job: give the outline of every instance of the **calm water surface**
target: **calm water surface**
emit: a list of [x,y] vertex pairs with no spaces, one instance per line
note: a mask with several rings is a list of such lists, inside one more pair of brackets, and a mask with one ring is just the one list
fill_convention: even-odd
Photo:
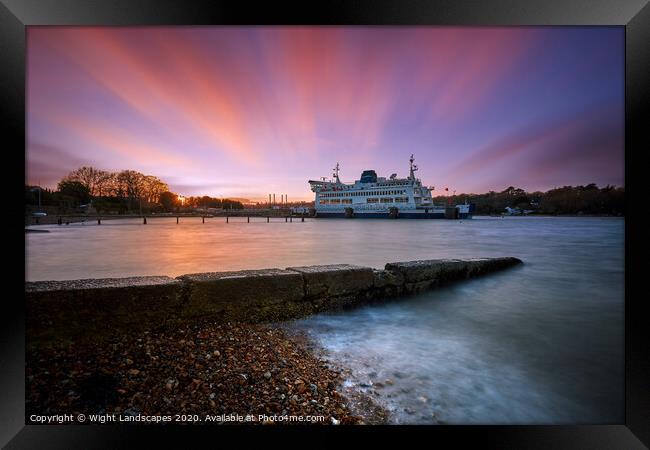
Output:
[[624,219],[615,218],[479,218],[461,221],[356,220],[334,219],[287,223],[278,218],[267,224],[265,219],[232,219],[228,225],[221,219],[182,219],[178,226],[174,218],[152,219],[147,226],[136,220],[104,221],[101,226],[83,224],[40,226],[52,232],[26,234],[26,268],[28,281],[145,275],[180,275],[185,273],[332,263],[350,263],[382,268],[386,262],[416,259],[515,256],[525,261],[521,267],[394,302],[338,313],[321,314],[290,324],[291,328],[306,331],[325,348],[333,362],[351,369],[346,386],[368,392],[389,410],[394,423],[616,423],[624,420]]

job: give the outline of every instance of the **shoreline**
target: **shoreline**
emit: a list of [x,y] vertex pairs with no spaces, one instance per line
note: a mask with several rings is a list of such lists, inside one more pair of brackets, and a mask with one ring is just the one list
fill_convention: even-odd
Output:
[[382,425],[389,424],[390,414],[387,410],[368,394],[357,389],[350,387],[343,389],[343,384],[347,379],[350,369],[339,364],[332,362],[331,357],[325,348],[320,345],[303,331],[298,330],[291,328],[291,322],[271,324],[271,326],[282,328],[286,335],[291,339],[297,342],[301,345],[316,358],[322,361],[331,368],[339,373],[341,377],[341,382],[339,385],[341,395],[346,405],[353,415],[359,417],[361,420],[360,424],[377,425]]
[[598,214],[527,214],[521,215],[515,214],[511,215],[505,214],[473,214],[473,217],[558,217],[577,218],[596,217],[600,218],[604,217],[621,218],[625,218],[625,215]]
[[[595,214],[536,214],[518,215],[496,214],[473,214],[473,218],[518,218],[522,217],[533,218],[535,217],[546,218],[552,217],[561,218],[625,218],[625,215]],[[205,215],[206,218],[244,217],[267,218],[265,217],[281,218],[286,215],[270,214],[242,214],[235,213],[231,214],[215,214]],[[26,220],[25,227],[37,227],[45,225],[57,225],[58,216],[47,216],[39,218],[39,223],[33,223],[36,218],[30,218]],[[72,217],[66,219],[69,224],[86,222],[90,225],[96,225],[96,218]],[[101,216],[101,221],[117,220],[140,219],[139,217],[125,217],[116,215]],[[175,215],[169,215],[156,214],[152,215],[144,215],[148,218],[168,218],[172,219],[178,217]],[[200,218],[200,216],[187,216],[179,215],[180,218]],[[304,216],[291,216],[294,218],[299,219]],[[65,220],[61,227],[66,226]],[[304,218],[314,219],[307,216]],[[32,229],[31,231],[38,231]]]
[[258,418],[246,423],[283,423],[262,417],[287,416],[320,417],[314,424],[385,424],[387,413],[369,398],[363,399],[368,406],[365,412],[342,392],[343,368],[333,367],[313,343],[306,336],[289,332],[280,324],[259,325],[247,324],[218,324],[206,322],[174,329],[149,330],[129,334],[101,344],[79,344],[71,342],[64,346],[28,348],[26,356],[26,422],[34,423],[29,417],[55,414],[116,415],[119,421],[128,421],[139,416],[172,416],[172,423],[176,414],[192,416],[190,423],[231,423],[233,417],[253,416]]
[[164,276],[33,282],[26,283],[26,420],[47,415],[152,417],[178,414],[192,417],[191,422],[208,422],[211,416],[221,423],[228,422],[224,417],[317,416],[334,424],[385,424],[390,414],[371,396],[378,393],[343,388],[350,369],[331,365],[326,351],[306,334],[292,328],[291,320],[330,310],[340,310],[415,294],[450,283],[480,276],[522,264],[516,257],[428,260],[388,263],[383,270],[344,264],[226,272],[187,274],[174,279]]

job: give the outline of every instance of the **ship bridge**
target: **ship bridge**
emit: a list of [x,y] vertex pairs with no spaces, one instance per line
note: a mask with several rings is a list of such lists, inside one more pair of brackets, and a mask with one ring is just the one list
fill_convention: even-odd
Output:
[[376,170],[364,170],[361,175],[359,182],[362,183],[376,183],[377,181],[377,175],[375,171]]

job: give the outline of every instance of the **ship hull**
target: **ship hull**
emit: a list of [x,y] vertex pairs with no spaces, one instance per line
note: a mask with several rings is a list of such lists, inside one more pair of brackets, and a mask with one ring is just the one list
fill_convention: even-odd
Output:
[[[345,212],[317,212],[314,218],[356,218],[379,219],[387,219],[392,218],[388,212],[355,212],[353,216],[348,217]],[[445,219],[446,217],[444,212],[403,212],[401,210],[396,218],[401,219]],[[469,213],[458,213],[458,219],[471,219],[472,215]]]

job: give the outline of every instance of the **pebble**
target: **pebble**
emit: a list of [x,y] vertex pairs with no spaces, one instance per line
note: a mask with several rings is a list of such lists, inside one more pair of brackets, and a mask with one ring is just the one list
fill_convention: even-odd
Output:
[[[181,329],[156,330],[116,337],[112,345],[74,343],[68,347],[31,348],[26,355],[26,400],[27,414],[76,414],[100,411],[150,415],[197,414],[249,414],[322,415],[329,417],[332,424],[347,424],[362,423],[361,419],[350,411],[347,398],[336,391],[341,388],[342,378],[340,371],[327,365],[298,340],[291,338],[281,329],[258,325],[220,325],[204,323],[185,326]],[[87,388],[89,378],[97,378]]]

